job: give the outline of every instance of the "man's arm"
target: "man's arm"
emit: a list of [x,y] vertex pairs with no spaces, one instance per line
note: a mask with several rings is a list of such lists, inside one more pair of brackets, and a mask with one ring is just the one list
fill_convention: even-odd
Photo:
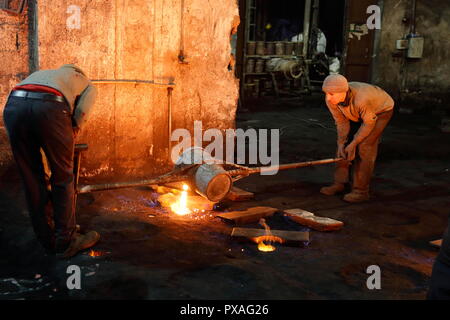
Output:
[[356,152],[356,148],[374,129],[377,117],[374,113],[364,113],[360,115],[364,123],[360,127],[357,132],[354,136],[353,140],[345,149],[346,159],[350,161],[354,160]]
[[355,135],[352,142],[353,143],[357,146],[360,143],[372,132],[374,128],[376,123],[377,117],[376,115],[371,113],[372,114],[364,114],[361,116],[363,121],[363,123]]
[[80,130],[87,120],[92,110],[93,105],[97,94],[97,89],[90,83],[82,93],[81,93],[77,104],[76,104],[73,117],[77,130]]
[[350,131],[350,124],[349,120],[345,120],[347,121],[340,122],[336,122],[337,134],[338,138],[337,139],[337,144],[340,145],[345,145],[346,141],[347,143],[349,133]]
[[327,103],[326,103],[328,108],[334,119],[336,125],[337,131],[337,142],[338,146],[340,145],[344,145],[347,141],[348,135],[350,131],[350,124],[349,120],[345,117],[339,109]]

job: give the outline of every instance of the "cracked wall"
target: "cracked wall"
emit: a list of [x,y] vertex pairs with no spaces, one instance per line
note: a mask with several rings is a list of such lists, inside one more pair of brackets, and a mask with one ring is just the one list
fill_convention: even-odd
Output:
[[3,122],[3,110],[6,100],[11,88],[18,82],[27,76],[29,72],[28,55],[28,21],[26,13],[19,15],[0,10],[0,173],[2,173],[2,168],[7,168],[12,161],[12,157],[8,143],[6,131]]
[[[234,70],[228,70],[230,59],[230,34],[239,14],[236,0],[217,1],[207,0],[144,0],[132,1],[122,0],[106,1],[85,0],[57,1],[43,0],[38,2],[38,20],[39,60],[41,69],[56,68],[65,63],[74,63],[80,66],[91,79],[128,79],[151,80],[160,83],[174,82],[172,104],[172,129],[183,128],[193,130],[194,120],[203,120],[203,130],[210,128],[226,129],[234,127],[238,95],[238,82],[234,75]],[[90,120],[76,143],[89,143],[89,149],[84,156],[82,164],[82,176],[86,182],[97,181],[125,180],[151,176],[165,172],[170,168],[168,140],[168,86],[130,83],[95,84],[98,90],[98,97]],[[8,92],[19,79],[11,75],[27,72],[27,52],[15,50],[14,32],[20,28],[16,25],[0,32],[1,39],[7,39],[8,49],[6,56],[17,56],[18,62],[9,66],[8,72],[2,73],[1,110]],[[79,28],[74,27],[74,10],[67,12],[70,5],[79,7]],[[182,48],[186,63],[180,63],[178,57]],[[26,41],[26,30],[22,30],[22,36]]]

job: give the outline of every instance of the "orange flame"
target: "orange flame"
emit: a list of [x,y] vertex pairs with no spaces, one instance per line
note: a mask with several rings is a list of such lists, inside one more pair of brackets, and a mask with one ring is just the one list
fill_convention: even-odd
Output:
[[272,245],[263,243],[265,242],[263,241],[262,241],[258,243],[258,250],[265,252],[271,252],[276,250],[276,248]]
[[[261,218],[259,222],[265,229],[265,236],[256,237],[255,242],[258,243],[258,250],[265,252],[271,252],[276,250],[275,246],[271,245],[270,243],[275,242],[283,243],[283,239],[280,238],[272,235],[270,228],[266,223],[264,218]],[[264,242],[270,242],[268,244]]]
[[178,201],[171,205],[171,210],[178,215],[182,215],[180,216],[186,215],[191,213],[191,211],[187,206],[187,194],[188,186],[185,184],[183,184],[183,190],[180,197]]
[[103,256],[104,253],[102,251],[98,251],[91,249],[88,254],[90,255],[88,256],[94,257],[98,257]]

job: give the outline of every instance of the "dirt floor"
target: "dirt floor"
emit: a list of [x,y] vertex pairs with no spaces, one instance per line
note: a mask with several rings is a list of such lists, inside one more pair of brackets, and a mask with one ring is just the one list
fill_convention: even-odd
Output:
[[[275,176],[251,176],[238,182],[237,186],[255,193],[255,200],[243,202],[226,202],[221,204],[221,210],[239,210],[254,206],[271,206],[279,209],[300,208],[345,222],[341,231],[325,233],[311,230],[311,241],[301,246],[278,246],[276,251],[268,253],[258,251],[254,243],[237,241],[230,237],[232,226],[208,212],[180,218],[153,205],[152,191],[147,188],[117,190],[79,196],[77,213],[78,223],[86,230],[95,229],[103,236],[95,249],[99,256],[94,257],[85,252],[67,261],[61,261],[45,255],[35,240],[26,209],[19,179],[14,168],[4,171],[0,181],[0,299],[304,299],[424,299],[436,251],[427,242],[440,238],[446,226],[450,207],[450,135],[439,131],[439,118],[422,115],[396,114],[385,132],[372,185],[372,197],[368,203],[350,204],[342,201],[342,195],[328,197],[320,194],[318,189],[332,181],[333,165],[328,165],[284,171]],[[280,163],[332,158],[335,148],[335,129],[331,116],[318,95],[302,99],[293,98],[257,104],[248,112],[238,114],[237,126],[241,128],[281,128]],[[80,290],[68,290],[66,286],[68,265],[80,265],[83,275]],[[381,290],[369,290],[366,286],[366,267],[377,264],[381,269]],[[266,221],[272,229],[301,230],[307,229],[285,219],[280,211]],[[255,224],[244,227],[261,227]]]

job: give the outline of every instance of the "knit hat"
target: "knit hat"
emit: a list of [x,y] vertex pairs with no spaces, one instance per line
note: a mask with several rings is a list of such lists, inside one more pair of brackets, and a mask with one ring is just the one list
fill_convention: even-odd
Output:
[[344,92],[348,91],[349,88],[347,79],[343,76],[339,74],[333,74],[328,76],[327,76],[324,81],[322,86],[322,90],[325,92],[334,93]]
[[85,77],[86,75],[82,69],[77,66],[73,64],[65,64],[60,67],[61,68],[71,68],[77,72],[83,74]]

